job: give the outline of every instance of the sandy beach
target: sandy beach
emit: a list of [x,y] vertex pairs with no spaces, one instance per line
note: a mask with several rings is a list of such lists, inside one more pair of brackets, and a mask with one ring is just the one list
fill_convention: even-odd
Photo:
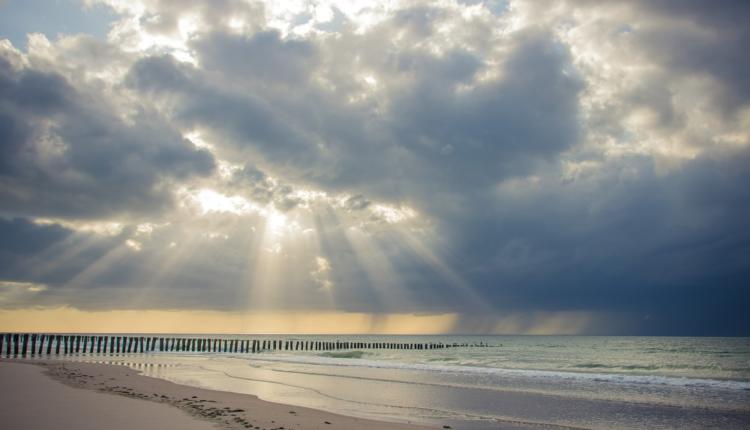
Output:
[[422,426],[366,420],[305,408],[263,401],[254,396],[189,387],[141,375],[129,368],[115,365],[53,361],[16,362],[0,361],[0,417],[2,428],[12,430],[18,429],[73,428],[80,430],[106,428],[110,430],[150,429],[169,430],[247,429],[270,430],[295,429],[354,429],[373,430],[378,429],[415,430],[427,428]]

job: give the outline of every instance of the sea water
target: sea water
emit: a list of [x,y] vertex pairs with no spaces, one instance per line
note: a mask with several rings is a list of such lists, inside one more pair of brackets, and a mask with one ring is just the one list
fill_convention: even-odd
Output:
[[[325,341],[426,343],[430,342],[484,344],[489,346],[420,350],[271,351],[255,354],[235,354],[157,353],[107,356],[105,361],[126,364],[149,375],[188,385],[257,395],[262,399],[368,418],[470,429],[552,427],[617,429],[654,428],[750,428],[750,338],[629,337],[545,336],[269,336],[268,339]],[[83,355],[78,358],[96,361],[105,357]]]

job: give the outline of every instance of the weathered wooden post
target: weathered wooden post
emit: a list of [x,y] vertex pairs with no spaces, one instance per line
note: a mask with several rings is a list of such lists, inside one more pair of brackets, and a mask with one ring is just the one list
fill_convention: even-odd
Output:
[[[14,334],[12,335],[13,347],[13,356],[16,357],[18,356],[19,348],[19,336],[18,334]],[[9,351],[10,349],[10,344],[9,346]]]
[[27,334],[23,334],[22,337],[22,357],[26,357],[27,349],[28,345],[29,335]]
[[[46,335],[44,334],[40,334],[39,336],[39,340],[38,355],[43,355],[43,350],[44,352],[43,346],[44,348],[44,342]],[[0,349],[1,351],[1,347]]]
[[49,335],[47,337],[47,348],[46,353],[48,356],[51,355],[52,349],[52,345],[54,337],[55,336]]
[[37,334],[33,333],[35,334],[31,334],[30,347],[30,354],[32,357],[35,356],[36,349],[37,335]]

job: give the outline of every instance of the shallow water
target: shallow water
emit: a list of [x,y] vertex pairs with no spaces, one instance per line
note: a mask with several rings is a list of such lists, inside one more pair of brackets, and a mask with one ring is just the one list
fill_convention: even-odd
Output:
[[[750,428],[750,338],[581,337],[577,336],[497,336],[475,337],[421,336],[338,336],[336,339],[389,342],[484,342],[492,347],[422,350],[289,351],[248,354],[209,354],[159,353],[112,356],[80,355],[79,359],[127,364],[149,375],[189,385],[253,394],[264,399],[370,418],[431,424],[449,424],[456,428],[524,427],[531,422],[581,428]],[[327,337],[275,337],[277,339],[331,339]]]

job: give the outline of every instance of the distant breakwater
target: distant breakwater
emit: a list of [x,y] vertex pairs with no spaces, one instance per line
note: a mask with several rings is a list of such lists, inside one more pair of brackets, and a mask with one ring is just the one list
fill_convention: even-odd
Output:
[[19,333],[5,333],[0,336],[0,356],[9,358],[15,357],[54,356],[76,354],[102,354],[106,355],[132,353],[179,352],[206,353],[258,353],[266,351],[324,351],[378,349],[413,350],[426,350],[464,347],[485,347],[490,346],[482,342],[470,343],[417,342],[367,342],[343,340],[262,339],[234,339],[218,337],[174,337],[115,335]]

